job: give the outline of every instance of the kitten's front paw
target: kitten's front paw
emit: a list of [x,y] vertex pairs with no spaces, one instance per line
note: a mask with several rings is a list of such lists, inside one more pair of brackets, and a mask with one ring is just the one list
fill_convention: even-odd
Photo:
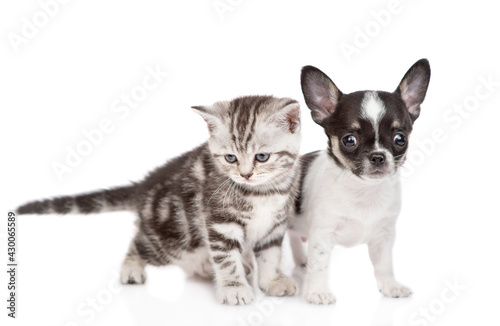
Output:
[[271,281],[267,287],[262,289],[267,295],[272,296],[290,296],[295,294],[297,286],[296,287],[296,282],[292,279],[288,277],[283,275]]
[[403,285],[396,281],[389,281],[379,285],[379,291],[385,296],[395,298],[403,298],[408,297],[413,293],[411,289],[408,287]]
[[248,304],[252,302],[254,297],[253,290],[249,285],[243,284],[238,285],[234,285],[224,286],[220,287],[217,291],[217,298],[220,303],[231,305],[243,305]]
[[143,267],[137,264],[129,263],[124,263],[122,266],[121,271],[120,280],[122,284],[144,284],[146,280],[146,275],[145,271]]
[[313,304],[333,304],[337,301],[333,293],[327,291],[325,292],[307,292],[305,296],[306,301]]

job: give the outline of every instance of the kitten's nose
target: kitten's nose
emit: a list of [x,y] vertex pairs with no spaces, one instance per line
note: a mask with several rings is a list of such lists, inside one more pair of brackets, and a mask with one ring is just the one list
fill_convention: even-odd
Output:
[[372,153],[369,157],[370,162],[377,167],[381,166],[385,161],[385,156],[383,153],[377,152],[376,153]]
[[251,172],[246,174],[240,173],[240,176],[246,179],[247,181],[253,174],[253,172]]

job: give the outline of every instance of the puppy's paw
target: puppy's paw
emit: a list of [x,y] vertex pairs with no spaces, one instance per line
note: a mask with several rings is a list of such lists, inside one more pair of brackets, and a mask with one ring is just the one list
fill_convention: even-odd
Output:
[[388,281],[390,282],[385,282],[381,284],[379,284],[379,291],[385,296],[393,298],[403,298],[408,297],[413,293],[411,289],[408,287],[396,281]]
[[308,292],[305,294],[305,298],[307,302],[314,304],[323,304],[327,305],[328,304],[332,304],[336,303],[336,299],[332,292],[324,291],[322,292]]
[[219,302],[224,304],[233,305],[243,305],[248,304],[252,302],[254,297],[253,290],[248,284],[230,284],[218,288],[216,295]]
[[126,262],[122,265],[121,270],[120,280],[122,284],[144,284],[146,280],[146,274],[143,266],[133,263]]
[[273,280],[272,280],[266,288],[261,288],[267,295],[272,296],[290,296],[295,294],[297,288],[296,284],[294,280],[286,276],[283,275]]

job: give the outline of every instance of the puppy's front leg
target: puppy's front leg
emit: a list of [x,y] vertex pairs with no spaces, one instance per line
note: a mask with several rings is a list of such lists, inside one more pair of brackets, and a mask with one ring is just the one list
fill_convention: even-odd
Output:
[[315,234],[311,232],[308,251],[305,298],[309,303],[320,304],[332,304],[336,302],[335,296],[331,292],[329,288],[329,272],[330,258],[334,243],[332,236],[327,234]]
[[300,235],[296,233],[293,231],[289,231],[288,233],[293,256],[295,264],[298,267],[305,268],[307,264],[307,255],[305,251],[304,245]]
[[412,293],[411,289],[402,284],[397,281],[394,276],[392,256],[392,251],[395,238],[395,232],[394,228],[390,228],[373,239],[368,243],[369,255],[374,268],[374,272],[380,292],[385,296],[394,298],[401,297],[409,297]]

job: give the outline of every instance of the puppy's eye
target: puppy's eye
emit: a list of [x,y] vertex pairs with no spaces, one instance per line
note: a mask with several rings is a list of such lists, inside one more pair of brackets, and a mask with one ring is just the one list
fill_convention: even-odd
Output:
[[401,147],[405,146],[407,141],[406,138],[406,136],[400,133],[398,133],[394,136],[394,140],[393,138],[395,144]]
[[237,157],[236,156],[231,154],[228,154],[224,156],[227,162],[231,163],[235,163],[237,161]]
[[260,153],[255,155],[255,159],[260,162],[265,162],[269,159],[270,155],[271,154],[265,153]]
[[342,143],[343,143],[345,147],[351,148],[357,145],[358,142],[355,136],[353,135],[348,135],[344,137],[343,136]]

